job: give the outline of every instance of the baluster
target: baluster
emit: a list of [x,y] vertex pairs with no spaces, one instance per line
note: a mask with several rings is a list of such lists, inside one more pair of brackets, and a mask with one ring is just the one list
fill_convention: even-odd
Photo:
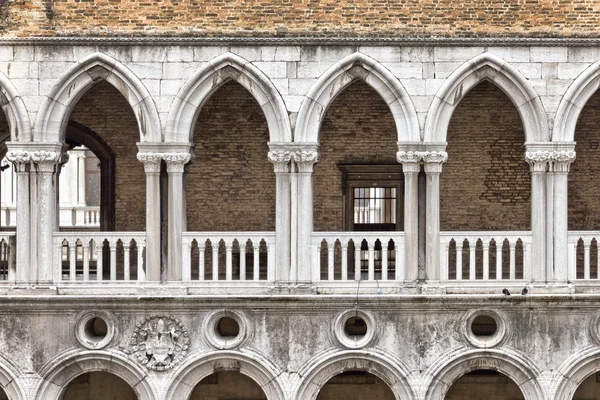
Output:
[[253,270],[253,278],[255,281],[259,281],[260,277],[260,240],[257,239],[256,243],[253,242],[253,261],[254,265]]
[[372,281],[375,280],[375,267],[374,246],[374,241],[372,241],[368,243],[368,280]]
[[242,281],[246,280],[246,248],[247,242],[242,243],[244,244],[240,243],[240,280]]
[[[449,275],[448,266],[450,251],[450,244],[451,243],[447,242],[440,245],[440,280],[449,280]],[[398,261],[395,262],[398,263]]]
[[232,246],[230,243],[226,242],[225,244],[226,248],[226,280],[229,281],[233,280],[232,273]]
[[101,238],[100,240],[96,242],[96,255],[97,265],[96,269],[97,273],[97,281],[102,281],[103,277],[103,256],[104,242]]
[[90,254],[89,247],[89,241],[82,241],[82,246],[83,246],[82,250],[83,258],[83,278],[84,282],[88,282],[89,280],[89,252]]
[[456,279],[458,280],[462,280],[462,253],[464,242],[462,242],[456,241]]
[[347,281],[348,279],[348,242],[347,242],[343,239],[341,239],[341,258],[342,256],[341,265],[342,270],[341,273],[341,280],[343,281]]
[[205,279],[205,245],[206,241],[204,240],[205,241],[200,241],[198,242],[199,252],[199,281],[204,281]]
[[388,252],[389,240],[387,244],[386,244],[382,241],[381,248],[381,256],[382,274],[381,278],[384,282],[388,280]]
[[501,280],[503,279],[502,272],[502,254],[503,242],[499,241],[496,241],[496,278],[497,280]]
[[75,240],[70,243],[69,244],[69,262],[70,270],[69,268],[70,277],[70,281],[75,281],[76,279],[76,253],[77,241]]
[[600,279],[600,242],[598,238],[596,238],[597,248],[597,266],[596,279]]
[[215,239],[211,239],[212,253],[212,279],[214,280],[218,280],[219,278],[219,273],[218,268],[219,270],[218,259],[218,253],[220,245],[219,240]]
[[516,250],[516,242],[511,242],[509,243],[510,255],[510,280],[515,280],[516,278],[516,256],[515,258]]
[[474,238],[473,237],[469,244],[469,280],[474,281],[476,278],[476,242]]
[[267,280],[272,282],[273,278],[273,274],[274,256],[275,246],[274,248],[274,243],[270,242],[266,242],[267,250]]
[[354,240],[355,246],[355,258],[354,262],[355,262],[354,268],[355,274],[355,280],[361,280],[361,245],[362,245],[361,241],[360,241],[356,239]]
[[129,282],[130,278],[130,249],[131,241],[128,243],[123,243],[124,255],[124,280]]
[[334,254],[335,242],[332,238],[330,241],[329,239],[327,243],[328,251],[328,280],[333,282],[334,278]]
[[487,281],[489,278],[489,240],[482,240],[483,250],[483,280]]
[[110,280],[112,281],[116,281],[117,279],[117,241],[116,238],[113,244],[109,243],[110,249]]
[[397,281],[405,281],[405,269],[404,258],[405,256],[403,252],[404,250],[404,243],[400,243],[400,241],[396,240],[394,245],[395,257],[396,275],[395,277]]
[[314,269],[313,278],[316,282],[321,280],[321,242],[319,241],[315,248],[313,256],[314,259],[312,264]]
[[185,238],[182,247],[182,282],[191,282],[191,268],[192,270],[191,261],[192,240],[195,240],[191,238],[189,242],[185,242]]
[[589,281],[590,277],[590,245],[589,241],[584,241],[584,279]]
[[142,239],[138,239],[137,241],[136,239],[137,251],[137,266],[138,282],[146,281],[145,280],[145,273],[143,263],[143,254],[145,247],[145,243]]
[[569,266],[568,273],[568,279],[571,280],[575,280],[577,276],[577,243],[578,239],[576,239],[574,243],[570,243],[568,247],[569,257],[568,268]]

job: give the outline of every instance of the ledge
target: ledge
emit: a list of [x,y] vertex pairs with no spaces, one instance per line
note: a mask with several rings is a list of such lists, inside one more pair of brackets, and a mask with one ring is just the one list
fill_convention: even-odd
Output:
[[104,37],[76,36],[56,37],[0,38],[0,45],[94,45],[169,46],[191,45],[196,46],[257,45],[265,45],[340,46],[358,46],[362,45],[377,46],[516,46],[600,46],[600,38],[540,38],[492,37],[486,38],[412,37]]

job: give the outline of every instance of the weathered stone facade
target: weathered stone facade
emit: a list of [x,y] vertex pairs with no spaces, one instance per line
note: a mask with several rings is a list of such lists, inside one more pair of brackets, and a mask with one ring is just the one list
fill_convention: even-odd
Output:
[[[572,399],[594,393],[600,346],[595,217],[585,218],[596,209],[594,140],[600,52],[595,42],[558,45],[553,41],[452,44],[368,42],[254,43],[237,38],[224,45],[191,39],[186,43],[103,39],[99,41],[6,40],[0,48],[0,83],[9,136],[7,157],[16,171],[19,191],[17,231],[0,234],[0,386],[11,400],[89,399],[91,388],[112,384],[100,371],[120,378],[140,400],[202,399],[207,396],[301,400],[344,398],[356,384],[356,393],[394,399],[460,399],[489,390],[489,399],[509,393],[527,399]],[[59,232],[55,222],[57,179],[69,120],[94,132],[113,150],[116,169],[115,232]],[[340,164],[394,164],[402,174],[402,231],[344,232]],[[491,377],[468,373],[481,370],[501,373]],[[388,251],[378,250],[376,240],[390,244]],[[360,370],[371,375],[339,375]],[[573,184],[590,186],[572,192]]]

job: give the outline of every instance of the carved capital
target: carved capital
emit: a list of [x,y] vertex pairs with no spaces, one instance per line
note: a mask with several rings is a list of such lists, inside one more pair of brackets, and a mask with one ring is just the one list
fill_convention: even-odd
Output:
[[189,153],[163,153],[162,157],[165,161],[167,165],[167,172],[178,172],[183,173],[185,165],[192,159],[192,155]]
[[293,161],[297,164],[299,172],[312,172],[313,165],[319,162],[319,152],[315,150],[301,150],[293,153],[292,157]]
[[548,151],[528,151],[525,155],[525,160],[530,166],[530,172],[546,172],[548,163],[552,160],[552,152]]
[[443,151],[426,151],[424,152],[419,152],[423,160],[426,173],[442,173],[442,165],[447,161],[448,157],[447,152]]
[[404,173],[419,173],[420,169],[420,164],[422,160],[422,156],[421,156],[420,152],[412,151],[404,152],[406,151],[400,151],[396,153],[398,163],[402,163],[402,168]]
[[13,164],[16,172],[28,172],[30,167],[31,159],[31,152],[23,151],[9,151],[6,156],[7,160]]
[[576,151],[556,151],[552,153],[552,160],[551,167],[553,172],[561,172],[568,173],[570,168],[571,163],[575,160],[576,156]]
[[277,150],[273,151],[268,151],[268,160],[274,164],[275,172],[289,172],[289,164],[292,159],[292,154],[290,151],[282,150]]
[[61,152],[47,151],[36,151],[31,153],[31,160],[34,165],[39,172],[46,173],[51,173],[55,172],[63,156]]
[[147,153],[137,152],[137,159],[144,164],[144,168],[146,173],[159,173],[160,171],[161,162],[163,158],[161,153]]

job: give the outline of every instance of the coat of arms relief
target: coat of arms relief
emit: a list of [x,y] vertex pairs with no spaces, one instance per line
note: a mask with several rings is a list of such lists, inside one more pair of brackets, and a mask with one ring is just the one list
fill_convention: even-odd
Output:
[[152,316],[146,318],[137,325],[130,342],[133,354],[141,364],[145,365],[149,370],[160,371],[165,371],[175,366],[187,355],[190,341],[188,332],[184,325],[179,319],[168,316]]

